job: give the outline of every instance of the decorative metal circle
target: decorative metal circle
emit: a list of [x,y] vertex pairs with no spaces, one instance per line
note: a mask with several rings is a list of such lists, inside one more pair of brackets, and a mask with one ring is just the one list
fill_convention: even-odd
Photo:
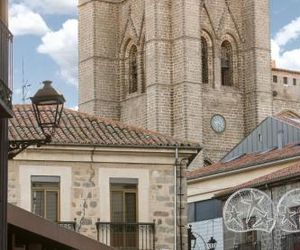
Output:
[[223,209],[223,215],[224,223],[227,229],[234,232],[239,233],[254,231],[263,231],[269,233],[274,229],[277,217],[276,213],[276,209],[270,197],[266,193],[257,189],[247,188],[238,191],[231,195],[226,202]]
[[211,126],[213,130],[217,133],[223,133],[225,131],[226,127],[226,122],[225,118],[221,115],[219,114],[215,114],[211,119]]

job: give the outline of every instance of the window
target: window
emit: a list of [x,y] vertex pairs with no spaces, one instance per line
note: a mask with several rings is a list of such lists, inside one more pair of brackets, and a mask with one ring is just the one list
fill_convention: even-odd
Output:
[[134,45],[132,45],[132,46],[129,53],[129,93],[133,93],[137,92],[138,88],[138,68],[137,51],[137,47]]
[[224,41],[221,46],[221,77],[222,85],[225,86],[233,86],[233,54],[232,47],[229,41]]
[[293,85],[296,86],[297,82],[297,81],[294,77],[293,81]]
[[59,221],[59,207],[60,185],[60,177],[52,176],[31,176],[31,180],[32,200],[31,205],[32,203],[32,212],[35,214],[54,222]]
[[145,93],[146,91],[146,55],[145,46],[143,46],[141,58],[141,73],[142,77],[140,78],[142,78],[141,93]]
[[278,82],[278,78],[277,75],[273,75],[273,82],[276,83]]
[[220,200],[214,199],[210,199],[212,200],[198,201],[200,202],[190,203],[188,205],[188,218],[189,222],[201,221],[213,219],[222,217],[222,203]]
[[284,84],[288,84],[288,78],[287,77],[283,77],[283,80]]
[[203,37],[201,37],[201,41],[202,55],[202,82],[204,83],[208,83],[208,47],[206,39]]
[[111,240],[112,246],[116,247],[120,247],[133,248],[137,246],[138,242],[138,231],[136,225],[131,223],[137,223],[137,179],[128,179],[127,183],[122,184],[118,181],[114,182],[112,178],[111,183],[111,215],[112,229]]

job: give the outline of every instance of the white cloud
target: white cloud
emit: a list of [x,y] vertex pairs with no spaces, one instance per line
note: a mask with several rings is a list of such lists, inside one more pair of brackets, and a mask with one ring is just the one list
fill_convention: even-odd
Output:
[[10,18],[9,22],[10,26],[10,29],[14,35],[18,36],[19,35],[36,35],[40,36],[46,34],[49,30],[49,29],[46,23],[43,18],[39,14],[34,12],[23,4],[13,4],[10,8]]
[[277,67],[290,69],[295,70],[300,70],[300,48],[289,50],[286,47],[288,43],[300,38],[300,17],[298,17],[285,26],[281,29],[279,31],[271,41],[272,59],[276,61]]
[[59,14],[72,15],[76,12],[77,8],[78,0],[22,0],[25,4],[34,10],[35,10],[44,14]]
[[276,43],[280,46],[284,46],[285,45],[289,42],[296,39],[300,36],[300,17],[297,18],[293,20],[288,24],[279,30],[280,31],[276,34],[275,39]]
[[42,43],[37,49],[39,53],[45,54],[49,56],[59,65],[60,69],[60,74],[63,80],[64,80],[68,83],[77,85],[78,81],[78,21],[74,19],[70,19],[65,22],[60,30],[56,31],[50,31],[42,37]]

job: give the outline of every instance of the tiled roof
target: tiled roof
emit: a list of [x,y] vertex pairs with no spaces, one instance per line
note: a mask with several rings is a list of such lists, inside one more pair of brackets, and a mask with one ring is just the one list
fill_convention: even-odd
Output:
[[252,188],[259,187],[264,185],[282,181],[288,179],[292,178],[296,178],[300,176],[300,163],[296,163],[291,166],[275,171],[271,173],[251,180],[247,182],[241,184],[234,187],[221,192],[215,195],[218,196],[223,196],[227,194],[227,195],[233,193],[238,190],[245,188]]
[[290,111],[288,111],[280,113],[273,117],[276,119],[286,123],[297,128],[300,128],[300,116],[297,114]]
[[191,180],[212,175],[217,174],[224,173],[245,168],[253,166],[260,164],[263,164],[293,157],[300,156],[300,144],[292,144],[288,145],[281,149],[277,149],[271,150],[267,152],[254,153],[245,155],[227,162],[218,162],[212,165],[207,167],[203,167],[187,173],[187,179]]
[[[161,134],[160,133],[126,125],[122,123],[92,115],[68,109],[64,109],[62,115],[60,126],[60,128],[57,128],[52,138],[51,144],[62,145],[86,145],[109,146],[155,147],[160,147],[165,148],[178,146],[182,148],[195,148],[200,149],[199,144],[176,139],[172,137]],[[15,105],[13,109],[14,113],[14,117],[9,122],[9,141],[32,140],[38,140],[44,138],[41,130],[38,126],[35,118],[33,110],[31,105]]]

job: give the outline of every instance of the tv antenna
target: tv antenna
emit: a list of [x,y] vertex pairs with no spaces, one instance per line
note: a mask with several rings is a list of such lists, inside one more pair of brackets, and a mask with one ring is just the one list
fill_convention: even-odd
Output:
[[27,99],[29,98],[27,97],[29,93],[31,84],[28,83],[28,80],[25,81],[25,76],[24,63],[24,59],[22,56],[22,100],[23,104],[25,104]]

